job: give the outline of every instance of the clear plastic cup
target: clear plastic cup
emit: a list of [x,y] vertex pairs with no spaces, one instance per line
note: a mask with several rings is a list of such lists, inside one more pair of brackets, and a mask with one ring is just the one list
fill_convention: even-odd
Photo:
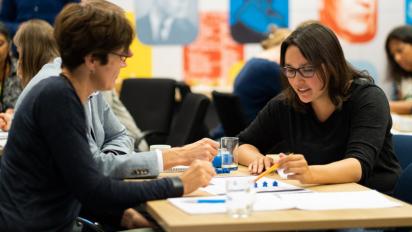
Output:
[[237,177],[239,178],[233,178],[226,180],[227,207],[227,211],[228,215],[234,218],[245,218],[251,215],[255,198],[255,191],[254,184],[253,180],[245,178]]

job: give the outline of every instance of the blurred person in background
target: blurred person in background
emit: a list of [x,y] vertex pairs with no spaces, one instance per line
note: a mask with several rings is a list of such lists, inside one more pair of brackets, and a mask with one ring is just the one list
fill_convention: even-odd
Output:
[[14,107],[16,103],[18,97],[21,92],[21,87],[19,78],[17,77],[15,61],[12,59],[10,51],[11,45],[11,40],[7,29],[3,23],[0,23],[0,112],[13,112]]
[[395,28],[389,33],[386,39],[385,47],[388,63],[388,80],[393,81],[393,92],[392,101],[390,101],[390,107],[392,112],[399,114],[412,114],[412,26],[408,25],[404,25]]
[[52,25],[54,24],[55,17],[66,4],[72,2],[79,2],[79,0],[35,0],[37,1],[29,0],[2,0],[1,4],[0,17],[0,21],[4,22],[9,30],[12,37],[17,31],[19,25],[23,22],[32,19],[42,19],[48,22]]

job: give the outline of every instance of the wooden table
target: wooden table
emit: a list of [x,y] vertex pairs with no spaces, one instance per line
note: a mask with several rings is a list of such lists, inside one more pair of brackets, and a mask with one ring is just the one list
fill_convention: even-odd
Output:
[[[319,211],[309,211],[293,209],[289,210],[258,212],[253,212],[249,218],[241,219],[234,219],[225,214],[191,215],[187,214],[175,207],[165,200],[153,201],[147,203],[147,210],[156,221],[162,226],[164,230],[171,232],[183,232],[196,231],[200,232],[215,231],[273,231],[296,230],[333,229],[339,228],[374,227],[385,227],[412,226],[412,205],[404,203],[401,207],[378,209],[329,210]],[[315,186],[304,186],[314,191],[324,192],[331,191],[355,191],[366,190],[367,188],[355,183]],[[245,169],[243,168],[235,174],[244,174]],[[295,181],[285,181],[296,185],[300,185]],[[199,191],[193,195],[206,195]]]

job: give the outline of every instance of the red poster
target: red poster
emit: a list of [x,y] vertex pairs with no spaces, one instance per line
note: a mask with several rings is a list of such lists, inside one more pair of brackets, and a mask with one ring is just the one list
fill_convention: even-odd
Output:
[[227,86],[231,84],[229,80],[229,70],[236,64],[243,61],[243,45],[237,43],[231,38],[228,22],[228,14],[223,12],[205,12],[200,15],[200,24],[198,38],[191,44],[184,47],[184,53],[183,57],[184,61],[184,78],[187,83],[191,85]]

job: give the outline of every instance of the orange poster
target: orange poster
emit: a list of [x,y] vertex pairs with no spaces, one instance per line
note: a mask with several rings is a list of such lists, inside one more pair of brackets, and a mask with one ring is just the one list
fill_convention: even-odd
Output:
[[243,45],[237,43],[231,38],[228,22],[228,17],[227,13],[221,12],[205,12],[200,14],[200,24],[198,38],[191,44],[184,47],[183,57],[184,67],[184,78],[187,83],[191,85],[227,86],[232,84],[229,75],[231,74],[232,68],[237,66],[243,59]]
[[377,0],[365,0],[361,1],[355,0],[322,0],[319,14],[321,23],[322,23],[330,27],[338,36],[351,43],[363,43],[371,41],[375,37],[377,30],[377,20],[378,4]]

